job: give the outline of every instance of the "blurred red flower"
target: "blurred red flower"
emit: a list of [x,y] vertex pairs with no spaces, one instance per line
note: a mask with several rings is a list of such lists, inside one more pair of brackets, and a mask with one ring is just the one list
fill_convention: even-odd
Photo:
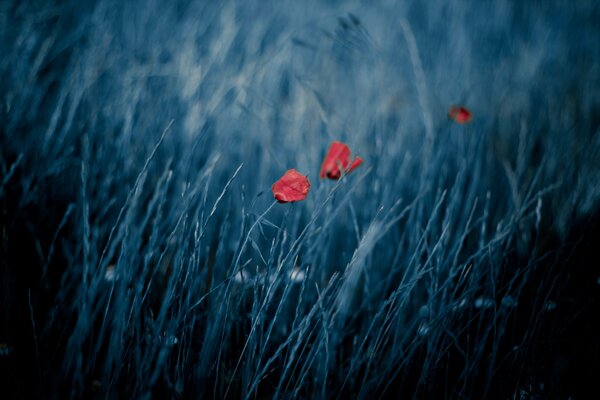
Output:
[[308,194],[310,186],[310,182],[308,181],[307,177],[301,174],[296,169],[287,170],[284,175],[272,185],[272,191],[275,199],[280,203],[296,202],[305,199]]
[[448,113],[448,117],[460,124],[464,124],[469,123],[472,119],[472,113],[468,109],[463,106],[452,106]]
[[343,171],[344,172],[350,172],[360,165],[363,161],[362,157],[357,157],[353,160],[351,160],[351,151],[347,145],[338,141],[334,141],[331,145],[327,154],[322,164],[320,172],[320,178],[339,179]]

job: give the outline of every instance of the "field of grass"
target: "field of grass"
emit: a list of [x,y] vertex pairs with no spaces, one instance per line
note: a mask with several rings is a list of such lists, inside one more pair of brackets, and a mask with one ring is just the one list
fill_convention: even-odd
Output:
[[[0,2],[0,378],[2,398],[328,398],[586,399],[600,396],[596,381],[600,371],[600,7],[595,1],[292,1],[6,1]],[[345,141],[364,164],[337,180],[319,179],[319,170],[331,142]],[[284,204],[274,201],[270,186],[291,167],[306,175],[312,184],[306,200]],[[449,107],[464,104],[474,114],[471,123],[459,124],[447,117]]]

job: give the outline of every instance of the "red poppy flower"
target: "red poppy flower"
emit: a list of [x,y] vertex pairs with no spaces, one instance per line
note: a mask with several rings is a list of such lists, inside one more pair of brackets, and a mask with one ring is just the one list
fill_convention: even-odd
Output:
[[310,182],[308,181],[307,177],[301,174],[296,169],[290,169],[278,180],[272,185],[272,191],[275,198],[279,203],[285,203],[299,201],[305,199],[308,194],[310,186]]
[[[327,154],[322,164],[320,172],[320,178],[339,179],[343,171],[346,172],[350,172],[360,165],[364,160],[360,157],[356,157],[353,161],[351,158],[351,151],[347,145],[338,141],[334,141],[331,145]],[[339,170],[341,166],[342,171]]]
[[472,113],[468,109],[463,106],[452,106],[448,112],[448,116],[456,122],[460,124],[464,124],[469,123],[472,119]]

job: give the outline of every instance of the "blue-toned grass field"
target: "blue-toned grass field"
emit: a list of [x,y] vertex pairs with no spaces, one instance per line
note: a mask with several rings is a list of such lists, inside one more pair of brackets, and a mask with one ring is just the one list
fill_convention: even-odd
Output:
[[[0,2],[0,366],[0,398],[192,398],[271,398],[586,399],[600,396],[600,246],[600,4],[593,1],[292,1],[6,1]],[[343,141],[364,163],[338,180],[319,179],[319,171],[331,142]],[[284,204],[275,202],[270,186],[292,167],[309,177],[311,188],[306,200]],[[451,106],[467,106],[473,121],[462,125],[447,117]]]

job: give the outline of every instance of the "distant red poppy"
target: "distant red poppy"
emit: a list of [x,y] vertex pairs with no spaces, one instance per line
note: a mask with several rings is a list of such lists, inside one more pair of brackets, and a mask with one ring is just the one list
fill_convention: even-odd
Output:
[[[347,145],[338,141],[334,141],[331,145],[327,154],[322,164],[320,172],[320,178],[327,178],[336,180],[340,178],[342,171],[347,172],[350,172],[360,165],[364,160],[360,157],[356,157],[353,161],[351,158],[351,151]],[[340,171],[340,166],[343,170]]]
[[308,181],[307,177],[301,174],[296,169],[287,170],[284,175],[272,185],[272,191],[275,198],[279,203],[284,203],[300,201],[306,198],[308,194],[310,186],[310,182]]
[[460,124],[464,124],[469,123],[472,119],[472,113],[468,109],[463,106],[452,106],[448,113],[448,117]]

